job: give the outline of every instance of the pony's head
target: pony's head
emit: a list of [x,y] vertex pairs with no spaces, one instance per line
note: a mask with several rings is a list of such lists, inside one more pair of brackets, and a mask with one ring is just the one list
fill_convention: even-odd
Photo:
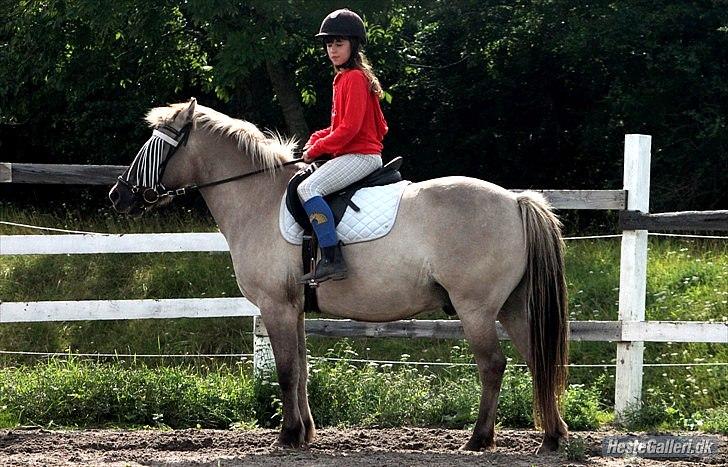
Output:
[[[236,170],[241,171],[257,169],[272,173],[284,162],[292,160],[296,142],[295,138],[285,139],[276,133],[260,131],[254,124],[244,120],[235,119],[207,107],[197,104],[193,97],[189,102],[151,109],[145,118],[153,130],[151,137],[141,148],[127,170],[120,177],[109,193],[109,197],[116,211],[138,216],[150,208],[166,204],[186,186],[211,185],[210,177],[224,178],[241,173],[229,174],[225,172]],[[211,164],[202,158],[216,157],[225,143],[243,157],[223,168],[216,160]],[[214,136],[214,140],[204,140],[205,136]],[[201,170],[201,166],[206,164],[206,170]],[[201,180],[194,178],[200,176]]]
[[127,170],[121,175],[108,194],[116,212],[140,216],[146,210],[160,204],[165,204],[171,200],[171,196],[164,196],[170,192],[163,183],[170,177],[165,177],[168,167],[173,159],[182,159],[194,124],[196,101],[193,97],[188,103],[178,104],[167,107],[151,109],[146,118],[153,130],[152,135],[141,148]]

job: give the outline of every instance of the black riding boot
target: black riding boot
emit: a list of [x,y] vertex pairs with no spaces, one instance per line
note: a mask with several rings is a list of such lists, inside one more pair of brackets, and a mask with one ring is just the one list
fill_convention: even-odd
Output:
[[321,248],[322,257],[316,265],[313,271],[303,276],[298,282],[304,284],[313,281],[319,283],[330,279],[337,280],[344,280],[347,276],[347,268],[343,256],[340,242],[334,246]]

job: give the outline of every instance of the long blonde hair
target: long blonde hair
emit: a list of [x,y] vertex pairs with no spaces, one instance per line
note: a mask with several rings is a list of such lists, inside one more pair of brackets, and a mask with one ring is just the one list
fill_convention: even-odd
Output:
[[370,91],[376,94],[381,99],[384,95],[382,86],[376,76],[372,66],[362,50],[359,38],[353,36],[343,37],[351,42],[351,54],[347,62],[338,67],[334,66],[335,71],[339,71],[342,69],[359,69],[365,74],[370,84]]

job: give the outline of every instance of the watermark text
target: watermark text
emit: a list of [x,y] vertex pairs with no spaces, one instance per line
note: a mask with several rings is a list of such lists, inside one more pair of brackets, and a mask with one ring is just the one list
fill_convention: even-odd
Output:
[[602,442],[602,456],[621,456],[654,458],[681,457],[705,457],[717,454],[720,446],[720,440],[712,437],[653,436],[616,436],[604,438]]

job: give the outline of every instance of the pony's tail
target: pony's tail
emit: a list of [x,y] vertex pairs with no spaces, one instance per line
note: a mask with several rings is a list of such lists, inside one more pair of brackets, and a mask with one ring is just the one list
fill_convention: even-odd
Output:
[[528,316],[530,327],[530,343],[535,404],[534,409],[536,424],[540,422],[546,434],[566,436],[565,427],[559,413],[558,409],[566,384],[568,369],[568,313],[567,292],[564,272],[563,245],[560,222],[543,196],[534,192],[523,192],[517,199],[521,211],[528,253],[525,277],[528,291]]

